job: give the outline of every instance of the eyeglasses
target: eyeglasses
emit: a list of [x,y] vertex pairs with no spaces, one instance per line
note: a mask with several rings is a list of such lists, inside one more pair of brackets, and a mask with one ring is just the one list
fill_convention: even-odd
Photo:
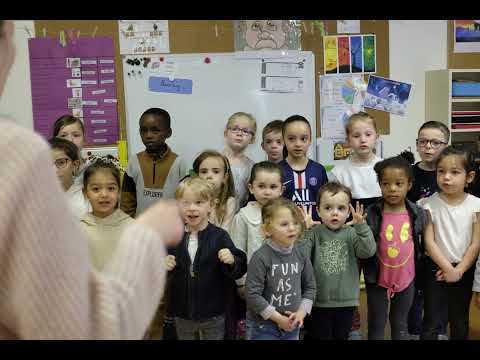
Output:
[[59,158],[54,161],[55,166],[59,169],[65,168],[70,160],[69,158]]
[[254,134],[254,133],[251,129],[247,128],[243,129],[238,127],[232,127],[234,128],[228,127],[228,131],[229,130],[234,134],[239,134],[239,133],[245,136],[253,136]]
[[448,143],[439,140],[433,139],[427,140],[429,139],[416,139],[416,144],[420,147],[426,147],[428,143],[430,143],[431,147],[435,149],[436,149],[443,145],[445,145]]

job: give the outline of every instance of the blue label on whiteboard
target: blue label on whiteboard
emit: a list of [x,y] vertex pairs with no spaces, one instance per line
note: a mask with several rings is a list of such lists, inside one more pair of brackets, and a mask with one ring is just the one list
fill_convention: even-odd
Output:
[[186,79],[175,79],[171,81],[166,77],[155,77],[151,76],[149,79],[149,90],[155,92],[173,93],[184,94],[192,94],[192,84],[193,84],[192,80]]

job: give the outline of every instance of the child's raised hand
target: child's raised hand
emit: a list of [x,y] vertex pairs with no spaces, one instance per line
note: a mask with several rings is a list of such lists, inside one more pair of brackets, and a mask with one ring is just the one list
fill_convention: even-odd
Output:
[[321,224],[321,222],[319,221],[314,221],[312,218],[311,214],[307,213],[304,208],[303,206],[297,206],[303,217],[305,222],[306,228],[309,229],[315,225]]
[[364,223],[367,216],[364,212],[364,208],[362,204],[360,204],[357,200],[356,204],[356,208],[355,210],[351,204],[349,204],[352,216],[352,220],[345,225],[351,225],[362,224]]
[[170,271],[174,269],[176,265],[176,263],[175,256],[171,255],[168,255],[166,258],[166,266],[168,271]]
[[228,248],[224,248],[220,250],[219,249],[218,256],[220,261],[228,265],[230,265],[234,264],[234,258],[231,252]]

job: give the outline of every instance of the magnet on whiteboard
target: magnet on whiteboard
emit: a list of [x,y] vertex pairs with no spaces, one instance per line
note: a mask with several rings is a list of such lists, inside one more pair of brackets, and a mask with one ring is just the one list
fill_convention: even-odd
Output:
[[168,79],[169,77],[169,81],[174,81],[175,77],[176,76],[172,73],[173,74],[169,74]]

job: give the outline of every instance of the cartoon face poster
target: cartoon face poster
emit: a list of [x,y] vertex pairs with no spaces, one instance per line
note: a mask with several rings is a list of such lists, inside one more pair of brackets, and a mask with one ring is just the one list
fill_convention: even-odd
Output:
[[235,38],[235,51],[284,50],[301,50],[301,45],[300,37],[301,31],[299,25],[299,21],[293,20],[234,20]]

